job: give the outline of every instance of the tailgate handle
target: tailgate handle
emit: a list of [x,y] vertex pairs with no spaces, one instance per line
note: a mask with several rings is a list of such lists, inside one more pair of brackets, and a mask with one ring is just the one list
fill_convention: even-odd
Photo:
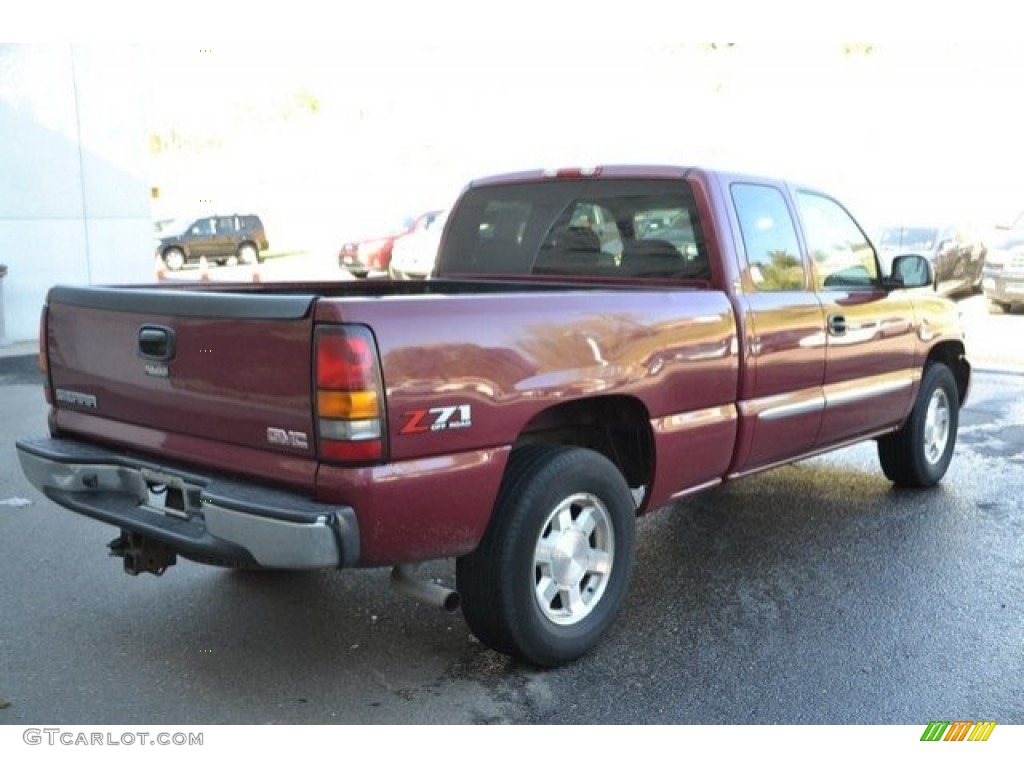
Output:
[[175,349],[175,338],[173,329],[160,326],[143,326],[138,332],[138,352],[143,358],[158,360],[169,360],[174,357]]

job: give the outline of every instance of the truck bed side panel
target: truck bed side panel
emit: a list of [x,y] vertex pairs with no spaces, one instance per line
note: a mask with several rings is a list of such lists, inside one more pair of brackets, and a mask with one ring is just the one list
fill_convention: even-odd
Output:
[[[321,470],[317,487],[321,500],[352,505],[360,516],[364,556],[406,548],[412,554],[437,556],[438,547],[453,535],[452,524],[459,527],[458,535],[471,549],[483,534],[509,449],[550,410],[571,403],[619,396],[636,400],[646,413],[657,453],[657,481],[648,498],[653,505],[684,491],[722,478],[730,464],[735,444],[735,399],[738,378],[735,327],[730,303],[723,294],[708,290],[586,290],[516,294],[405,297],[403,301],[321,301],[317,307],[317,322],[352,322],[371,327],[380,349],[387,405],[390,459],[394,467],[425,467],[424,460],[474,455],[477,459],[459,465],[457,474],[428,489],[409,479],[416,471],[404,472],[392,495],[388,482],[343,483],[336,471]],[[479,491],[481,503],[468,503],[465,496]],[[427,508],[433,508],[435,520],[424,516]],[[448,501],[438,506],[434,493]]]

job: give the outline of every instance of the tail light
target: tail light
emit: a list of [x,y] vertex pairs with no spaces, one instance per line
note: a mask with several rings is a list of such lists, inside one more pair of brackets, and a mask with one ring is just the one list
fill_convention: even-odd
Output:
[[323,460],[347,463],[364,463],[382,460],[385,454],[385,421],[382,381],[375,342],[368,328],[357,326],[319,326],[315,334],[315,386],[314,397],[317,425],[318,453]]
[[44,304],[40,314],[39,329],[39,337],[38,344],[39,348],[38,363],[39,369],[42,374],[44,383],[44,393],[47,404],[52,405],[53,401],[50,383],[48,354],[47,349],[47,306]]

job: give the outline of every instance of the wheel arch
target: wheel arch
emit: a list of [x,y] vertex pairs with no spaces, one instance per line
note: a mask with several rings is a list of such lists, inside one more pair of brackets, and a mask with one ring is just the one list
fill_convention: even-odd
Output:
[[947,366],[952,372],[957,385],[959,405],[963,406],[967,398],[970,384],[971,368],[966,358],[964,344],[959,341],[949,341],[938,344],[930,350],[925,365],[936,363],[941,363]]
[[653,478],[655,445],[654,435],[648,410],[640,399],[628,395],[605,395],[579,399],[550,406],[536,415],[523,427],[512,448],[530,444],[550,444],[582,447],[596,451],[616,465],[631,488],[642,486],[649,490]]

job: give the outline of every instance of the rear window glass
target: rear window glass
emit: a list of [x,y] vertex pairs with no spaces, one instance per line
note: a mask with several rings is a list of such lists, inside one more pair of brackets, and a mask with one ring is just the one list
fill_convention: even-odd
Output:
[[439,258],[442,274],[574,276],[578,277],[615,277],[672,280],[711,280],[711,271],[692,193],[686,181],[646,180],[559,180],[469,189],[451,217],[447,238]]

